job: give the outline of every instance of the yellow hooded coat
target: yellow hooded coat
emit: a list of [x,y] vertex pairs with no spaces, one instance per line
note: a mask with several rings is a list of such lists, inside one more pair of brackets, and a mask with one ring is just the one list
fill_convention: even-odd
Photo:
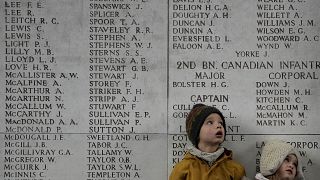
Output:
[[170,176],[170,180],[241,180],[245,175],[245,171],[244,167],[237,162],[232,159],[232,151],[225,149],[224,153],[210,166],[207,162],[188,152],[184,157],[182,161],[175,165],[174,169],[172,171]]

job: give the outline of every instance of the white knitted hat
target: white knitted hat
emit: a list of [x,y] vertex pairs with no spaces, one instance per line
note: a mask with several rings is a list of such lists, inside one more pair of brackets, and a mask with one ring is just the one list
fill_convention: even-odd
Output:
[[297,157],[298,161],[297,174],[295,180],[304,180],[304,178],[301,167],[301,161],[299,155],[294,149],[292,146],[285,142],[278,140],[271,140],[273,141],[268,141],[263,148],[260,161],[260,171],[262,175],[267,176],[274,174],[281,165],[287,155],[291,154],[295,154]]

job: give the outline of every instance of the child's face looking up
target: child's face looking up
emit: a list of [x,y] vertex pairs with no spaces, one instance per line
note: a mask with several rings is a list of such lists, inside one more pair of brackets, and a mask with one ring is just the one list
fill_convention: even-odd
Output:
[[200,130],[199,137],[199,144],[206,146],[218,147],[224,140],[225,132],[225,130],[223,126],[223,121],[220,116],[220,115],[216,113],[212,113],[206,118]]
[[281,178],[279,179],[293,180],[295,178],[297,171],[298,162],[297,157],[293,154],[289,154],[284,160],[280,167],[279,168],[276,173],[277,177]]

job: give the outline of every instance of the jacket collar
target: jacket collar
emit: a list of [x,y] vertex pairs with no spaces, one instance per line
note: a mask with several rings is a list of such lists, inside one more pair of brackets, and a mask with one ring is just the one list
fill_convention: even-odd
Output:
[[206,161],[210,166],[215,162],[216,162],[219,157],[224,153],[226,152],[227,154],[231,155],[230,152],[223,147],[219,147],[217,151],[212,153],[203,152],[195,147],[193,146],[189,147],[187,148],[189,149],[187,149],[189,153],[197,157]]

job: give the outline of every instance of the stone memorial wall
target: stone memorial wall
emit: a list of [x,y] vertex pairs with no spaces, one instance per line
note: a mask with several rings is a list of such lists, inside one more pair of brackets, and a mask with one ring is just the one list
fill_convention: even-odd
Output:
[[320,127],[319,123],[320,95],[320,46],[319,42],[320,26],[320,1],[316,0],[130,0],[0,0],[0,97],[0,158],[0,179],[9,180],[159,180],[168,179],[173,166],[182,159],[188,144],[185,128],[185,118],[194,104],[201,103],[217,107],[226,117],[227,135],[223,146],[233,150],[234,158],[245,166],[248,178],[253,178],[259,167],[261,149],[267,139],[283,139],[298,149],[302,159],[302,166],[306,179],[315,180],[320,174]]

